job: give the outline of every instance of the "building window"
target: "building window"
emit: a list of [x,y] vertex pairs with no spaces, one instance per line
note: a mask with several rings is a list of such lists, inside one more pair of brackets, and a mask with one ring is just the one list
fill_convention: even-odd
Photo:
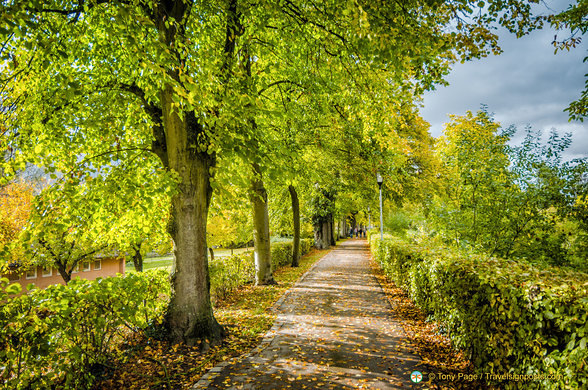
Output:
[[9,273],[8,276],[9,281],[16,281],[20,279],[20,277],[18,273]]
[[52,267],[48,266],[43,266],[42,271],[42,276],[44,277],[48,277],[52,276]]
[[85,271],[89,271],[91,270],[90,266],[91,268],[91,264],[88,260],[87,262],[83,262],[83,269],[84,273]]
[[101,260],[95,260],[94,263],[94,270],[101,270]]
[[26,275],[26,279],[36,279],[37,277],[37,267],[33,267],[32,269],[27,270]]

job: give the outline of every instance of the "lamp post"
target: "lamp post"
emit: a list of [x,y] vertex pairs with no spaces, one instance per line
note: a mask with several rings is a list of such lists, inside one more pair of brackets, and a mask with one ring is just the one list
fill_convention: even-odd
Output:
[[380,173],[378,171],[377,173],[377,181],[379,188],[379,192],[380,212],[380,226],[381,240],[383,240],[383,217],[382,196],[382,189],[383,179]]

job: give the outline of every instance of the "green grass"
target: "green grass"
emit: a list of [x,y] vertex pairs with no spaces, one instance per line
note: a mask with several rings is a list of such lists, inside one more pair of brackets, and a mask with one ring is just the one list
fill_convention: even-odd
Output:
[[[143,265],[143,270],[154,269],[165,269],[170,270],[173,263],[173,256],[161,256],[155,257],[144,258]],[[214,252],[215,257],[231,256],[231,249],[215,249]],[[238,248],[233,250],[233,254],[237,254],[252,250],[254,248]],[[126,271],[135,271],[135,269],[132,261],[126,262]]]

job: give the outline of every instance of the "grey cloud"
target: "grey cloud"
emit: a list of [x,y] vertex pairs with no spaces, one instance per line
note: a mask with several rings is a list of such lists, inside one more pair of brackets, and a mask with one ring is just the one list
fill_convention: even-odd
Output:
[[578,122],[569,123],[567,113],[563,111],[572,101],[578,98],[582,89],[587,66],[582,61],[587,54],[585,44],[568,52],[559,52],[556,56],[551,42],[555,33],[549,30],[542,30],[518,40],[510,34],[501,34],[501,45],[505,53],[501,55],[463,64],[457,64],[448,78],[450,85],[425,94],[422,116],[431,124],[431,134],[438,137],[442,132],[442,125],[448,121],[447,114],[463,115],[467,110],[477,111],[482,103],[488,105],[488,111],[495,113],[495,117],[504,127],[514,124],[522,131],[527,124],[546,133],[553,127],[562,133],[573,132],[573,144],[567,152],[566,158],[584,157],[588,156],[588,130],[585,124]]

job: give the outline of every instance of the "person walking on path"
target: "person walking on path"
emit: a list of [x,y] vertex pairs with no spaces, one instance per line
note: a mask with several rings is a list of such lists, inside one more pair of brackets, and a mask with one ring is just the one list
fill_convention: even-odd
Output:
[[266,335],[261,344],[249,354],[220,364],[204,376],[192,389],[407,389],[426,388],[426,383],[413,383],[414,373],[424,371],[420,358],[413,353],[399,321],[391,313],[389,302],[372,272],[369,262],[369,250],[365,241],[346,241],[331,251],[315,264],[276,304],[277,317],[273,327]]

